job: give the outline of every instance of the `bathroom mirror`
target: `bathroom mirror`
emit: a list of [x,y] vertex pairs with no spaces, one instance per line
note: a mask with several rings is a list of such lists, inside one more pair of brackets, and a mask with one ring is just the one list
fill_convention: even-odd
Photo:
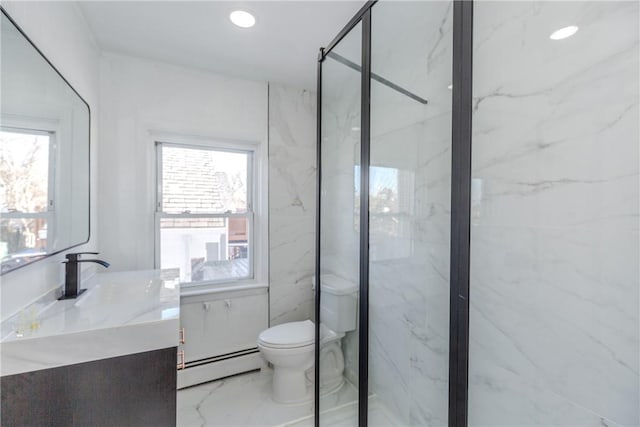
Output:
[[87,242],[89,238],[89,167],[90,111],[88,105],[7,14],[2,8],[1,26],[0,137],[0,246],[1,274],[6,273],[62,251]]

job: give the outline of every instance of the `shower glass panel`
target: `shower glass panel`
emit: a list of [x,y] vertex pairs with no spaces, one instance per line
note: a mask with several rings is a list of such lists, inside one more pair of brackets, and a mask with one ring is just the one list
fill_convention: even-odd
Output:
[[[473,133],[471,223],[469,399],[469,425],[549,425],[564,426],[640,425],[639,366],[639,192],[638,68],[639,2],[513,2],[475,2],[474,17]],[[550,37],[559,29],[575,26],[569,38]]]
[[[357,24],[326,57],[322,65],[321,124],[320,156],[322,169],[320,199],[320,274],[322,286],[320,290],[320,361],[319,365],[320,387],[320,425],[357,425],[358,343],[357,316],[359,272],[359,186],[361,103],[361,24]],[[337,303],[346,311],[338,315],[343,319],[337,319]],[[340,411],[331,411],[336,406],[341,406]]]
[[370,217],[369,278],[369,425],[386,426],[395,425],[446,426],[448,417],[450,208],[451,198],[451,152],[452,2],[393,2],[379,1],[372,9],[372,29],[371,132],[369,182]]

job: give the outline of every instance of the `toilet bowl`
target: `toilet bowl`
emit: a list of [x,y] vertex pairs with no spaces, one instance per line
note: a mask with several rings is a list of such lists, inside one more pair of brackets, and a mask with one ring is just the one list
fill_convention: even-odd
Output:
[[[273,367],[273,378],[272,391],[274,400],[281,403],[298,403],[310,400],[312,385],[314,381],[314,349],[315,325],[311,320],[306,321],[285,323],[268,329],[259,335],[258,347],[263,356]],[[344,360],[340,340],[345,334],[332,331],[321,323],[320,334],[320,386],[322,395],[337,391],[344,383]]]
[[263,356],[273,367],[273,373],[272,396],[275,401],[282,403],[294,403],[303,402],[310,399],[305,372],[314,365],[315,333],[314,322],[308,321],[286,323],[268,329],[259,334],[258,347]]
[[[291,322],[275,326],[262,332],[258,339],[258,347],[263,356],[273,367],[273,375],[272,394],[275,401],[283,403],[298,403],[310,400],[314,373],[313,368],[315,352],[315,324],[309,320],[297,322]],[[319,362],[320,366],[320,394],[323,395],[339,389],[343,384],[344,359],[340,340],[348,332],[356,329],[357,298],[357,285],[333,275],[321,275],[321,286],[324,302],[321,307],[320,348]]]

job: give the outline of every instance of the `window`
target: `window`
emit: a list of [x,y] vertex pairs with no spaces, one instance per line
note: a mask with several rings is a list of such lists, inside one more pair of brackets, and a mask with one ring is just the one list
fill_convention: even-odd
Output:
[[54,187],[55,132],[2,127],[0,133],[0,255],[2,261],[2,271],[8,271],[34,259],[46,255],[52,244],[48,239],[53,227],[54,199],[53,191]]
[[[411,170],[386,167],[382,166],[369,166],[369,217],[370,239],[377,244],[371,246],[370,261],[377,261],[406,258],[413,254],[413,245],[414,233],[412,227],[414,216],[415,173]],[[354,228],[359,230],[360,194],[361,174],[360,165],[354,165],[354,203],[355,207]]]
[[254,187],[253,183],[254,169],[254,151],[202,146],[156,143],[158,171],[156,226],[156,265],[163,269],[178,269],[181,282],[196,284],[254,279]]

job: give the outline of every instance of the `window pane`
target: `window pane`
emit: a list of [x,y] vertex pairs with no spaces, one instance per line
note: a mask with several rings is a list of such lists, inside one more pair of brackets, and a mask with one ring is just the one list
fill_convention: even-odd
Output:
[[369,222],[370,242],[370,262],[396,259],[409,259],[413,254],[414,201],[415,187],[415,174],[414,170],[377,166],[370,166],[369,170],[370,186],[370,194],[369,198],[370,208]]
[[245,217],[238,218],[164,218],[160,219],[161,251],[161,269],[176,268],[180,270],[180,280],[184,283],[206,281],[216,281],[248,278],[252,275],[249,256],[249,218]]
[[49,158],[49,135],[45,134],[23,133],[0,130],[0,212],[23,212],[28,213],[47,212],[49,198],[48,194]]
[[247,211],[248,189],[247,185],[248,171],[248,153],[228,152],[202,149],[166,146],[162,146],[162,202],[163,212],[170,213],[242,213]]
[[0,256],[2,260],[1,265],[2,272],[8,271],[46,255],[47,247],[47,220],[44,218],[2,218],[0,221]]

